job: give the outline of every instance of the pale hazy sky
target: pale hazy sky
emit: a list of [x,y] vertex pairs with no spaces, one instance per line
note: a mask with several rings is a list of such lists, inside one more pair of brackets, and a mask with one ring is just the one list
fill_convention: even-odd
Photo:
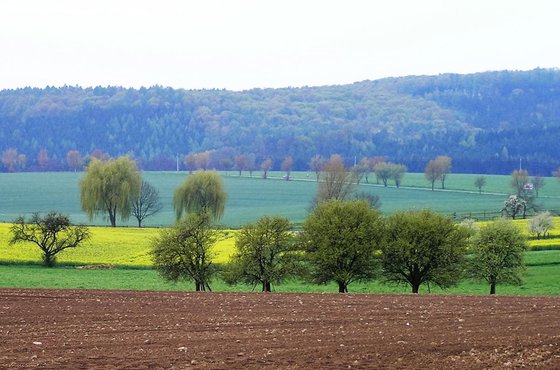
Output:
[[515,70],[560,67],[560,1],[528,0],[443,1],[429,0],[342,1],[320,0],[222,0],[179,1],[105,0],[86,1],[70,0],[1,0],[0,5],[0,88],[36,87],[70,85],[93,86],[119,85],[130,87],[159,85],[190,89],[209,88],[245,89],[256,87],[310,86],[348,83],[369,79],[416,74],[463,73],[506,69]]

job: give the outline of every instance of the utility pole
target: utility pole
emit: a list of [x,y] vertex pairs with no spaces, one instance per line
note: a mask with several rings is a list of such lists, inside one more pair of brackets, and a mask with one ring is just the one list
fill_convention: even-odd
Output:
[[179,157],[177,152],[176,157],[176,172],[179,172]]

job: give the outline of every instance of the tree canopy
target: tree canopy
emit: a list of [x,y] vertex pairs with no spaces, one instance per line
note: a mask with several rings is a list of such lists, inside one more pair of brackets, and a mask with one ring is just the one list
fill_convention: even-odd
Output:
[[218,220],[223,216],[227,195],[223,188],[223,182],[219,174],[214,171],[199,171],[187,177],[186,179],[175,191],[173,199],[173,205],[175,210],[177,221],[181,218],[184,212],[202,214],[208,214],[213,220]]
[[240,230],[235,243],[235,252],[228,267],[228,272],[225,276],[227,282],[234,283],[240,281],[252,285],[261,284],[263,292],[271,292],[271,283],[281,283],[286,277],[293,276],[298,270],[299,253],[295,253],[296,247],[295,238],[288,218],[263,216],[254,223],[246,225]]
[[496,294],[496,284],[521,284],[521,276],[525,268],[523,260],[524,253],[528,247],[526,239],[518,228],[510,221],[502,219],[489,223],[481,228],[473,244],[469,272],[470,276],[476,280],[483,280],[489,283],[490,287],[490,294]]
[[85,174],[80,181],[80,197],[82,210],[86,212],[90,220],[97,214],[102,213],[107,213],[111,226],[116,227],[116,215],[120,215],[122,220],[127,220],[131,214],[132,206],[132,201],[138,197],[141,186],[141,177],[136,166],[136,162],[127,156],[123,156],[116,159],[102,160],[94,159],[89,165]]
[[[284,157],[291,156],[294,160],[293,170],[306,170],[310,159],[317,154],[325,158],[336,152],[350,163],[356,158],[383,156],[396,163],[402,163],[412,172],[421,172],[429,159],[444,154],[452,158],[455,172],[509,173],[521,159],[531,174],[547,175],[560,166],[556,139],[560,133],[560,71],[551,68],[520,72],[506,71],[462,75],[414,76],[358,82],[346,85],[273,89],[255,89],[242,91],[173,89],[159,86],[136,89],[112,86],[85,88],[73,86],[0,90],[0,149],[12,148],[27,158],[26,170],[69,170],[75,165],[66,162],[67,152],[77,150],[86,163],[97,148],[113,157],[132,152],[142,169],[175,170],[177,154],[184,156],[190,153],[210,153],[206,168],[218,168],[225,155],[233,162],[235,155],[253,155],[258,165],[268,158],[279,168]],[[1,170],[23,170],[9,161]]]
[[411,285],[412,293],[418,293],[421,285],[425,283],[432,283],[443,288],[452,286],[458,282],[461,276],[463,259],[466,248],[468,235],[466,231],[455,224],[451,219],[427,210],[422,211],[402,211],[389,216],[386,223],[386,238],[382,247],[382,255],[383,275],[387,281]]
[[375,252],[379,250],[381,241],[383,237],[383,222],[378,212],[369,206],[368,202],[357,200],[348,201],[330,200],[319,203],[304,223],[301,237],[304,244],[311,267],[310,276],[314,282],[324,284],[332,281],[336,282],[340,293],[348,292],[348,285],[355,281],[363,281],[371,279],[375,276],[376,259]]
[[156,269],[162,277],[170,281],[191,280],[195,281],[195,291],[202,291],[211,290],[210,283],[213,275],[218,271],[212,260],[213,256],[212,249],[218,239],[218,231],[212,227],[211,221],[207,214],[191,213],[172,228],[162,230],[159,235],[152,243],[152,258]]

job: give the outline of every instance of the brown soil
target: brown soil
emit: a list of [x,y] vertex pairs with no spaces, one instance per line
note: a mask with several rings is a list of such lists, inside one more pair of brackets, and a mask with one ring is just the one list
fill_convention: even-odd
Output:
[[0,368],[21,367],[76,368],[178,368],[302,368],[315,369],[338,368],[466,368],[470,369],[520,367],[560,368],[560,298],[418,295],[253,294],[211,293],[0,289]]

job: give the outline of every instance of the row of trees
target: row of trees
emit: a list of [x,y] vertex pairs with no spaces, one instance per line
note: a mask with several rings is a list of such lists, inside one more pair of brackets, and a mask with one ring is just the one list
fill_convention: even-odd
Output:
[[[323,188],[337,184],[348,185],[356,182],[338,178],[320,182],[317,204],[304,222],[301,234],[294,233],[288,219],[266,216],[242,229],[236,242],[236,252],[231,261],[221,272],[224,279],[231,283],[242,282],[261,285],[263,291],[270,291],[273,284],[292,277],[299,277],[323,284],[333,281],[337,283],[339,292],[345,293],[352,282],[369,280],[378,277],[390,282],[409,285],[413,293],[418,293],[423,284],[433,284],[444,288],[454,285],[464,276],[485,280],[490,284],[490,292],[494,294],[498,283],[518,283],[523,269],[523,252],[527,247],[525,239],[512,224],[502,220],[490,224],[479,230],[455,224],[451,219],[430,211],[398,212],[384,219],[369,202],[360,199],[344,200],[349,193],[333,191],[328,196],[320,197]],[[226,197],[220,176],[211,170],[190,175],[176,190],[173,201],[178,221],[174,227],[164,230],[153,243],[153,261],[160,274],[169,280],[194,279],[196,290],[210,290],[211,279],[220,269],[212,262],[212,247],[220,236],[213,223],[223,215]],[[41,219],[37,214],[28,222],[20,217],[12,227],[12,244],[23,241],[36,243],[43,251],[45,264],[52,265],[56,254],[65,249],[75,247],[90,236],[86,227],[70,227],[68,218],[52,213]],[[132,195],[130,189],[141,184],[130,159],[124,157],[116,160],[93,162],[87,174],[92,176],[83,182],[102,183],[99,189],[112,192],[102,193],[110,201],[92,203],[97,209],[107,211],[113,221],[118,210],[122,211],[130,202],[111,201],[111,197],[120,191]],[[328,160],[328,165],[337,165],[324,173],[328,175],[350,174],[337,156]]]
[[195,280],[195,290],[209,290],[212,277],[219,273],[226,282],[234,284],[239,282],[261,287],[262,291],[271,291],[272,285],[296,277],[320,284],[335,282],[340,293],[346,293],[350,283],[380,278],[387,282],[410,285],[412,293],[418,293],[423,284],[432,284],[445,288],[455,285],[464,277],[487,281],[493,295],[499,283],[519,283],[524,266],[523,253],[527,247],[526,241],[517,228],[508,221],[501,220],[488,224],[475,234],[471,230],[456,224],[450,219],[429,211],[399,212],[385,219],[365,202],[358,200],[345,201],[331,200],[319,204],[304,222],[302,233],[295,234],[287,218],[265,216],[241,229],[236,241],[236,250],[230,263],[221,269],[212,263],[212,248],[220,233],[212,227],[207,214],[191,213],[173,228],[162,232],[153,245],[153,263],[162,276],[170,280]]
[[[263,291],[270,291],[273,284],[292,277],[302,277],[316,283],[336,282],[340,293],[347,292],[349,284],[356,281],[366,281],[381,275],[388,282],[409,284],[413,293],[418,293],[422,284],[434,284],[444,288],[456,284],[465,274],[476,279],[486,279],[493,294],[498,283],[518,283],[523,266],[522,257],[527,245],[519,230],[505,221],[498,221],[478,231],[455,224],[451,219],[429,211],[399,212],[384,219],[366,200],[344,200],[348,193],[335,191],[321,198],[322,187],[328,188],[330,184],[351,184],[355,182],[340,178],[335,181],[323,181],[320,186],[316,205],[304,223],[302,233],[295,234],[286,218],[264,216],[256,222],[243,227],[236,242],[236,254],[222,272],[223,279],[231,283],[243,282],[261,286]],[[199,172],[191,176],[175,194],[190,194],[187,201],[175,202],[176,208],[187,212],[184,218],[182,211],[177,214],[179,221],[172,229],[163,231],[153,244],[153,263],[162,276],[170,280],[193,279],[197,290],[210,290],[211,278],[220,270],[212,262],[212,247],[220,234],[211,223],[220,217],[223,211],[224,196],[220,178],[213,172]],[[339,166],[324,173],[332,176],[351,173],[343,169],[343,164],[334,157],[327,164]],[[466,264],[465,254],[470,253]]]
[[86,88],[73,86],[39,89],[30,88],[0,91],[0,152],[18,143],[18,150],[27,155],[30,165],[41,149],[46,149],[52,161],[62,163],[69,149],[87,153],[93,148],[101,148],[113,157],[129,153],[143,163],[142,169],[174,170],[177,153],[232,150],[238,153],[254,153],[258,163],[269,157],[278,165],[288,155],[295,159],[294,169],[305,170],[308,159],[317,154],[327,157],[335,152],[349,159],[377,153],[407,166],[409,171],[422,172],[428,159],[443,153],[453,157],[455,172],[470,173],[483,170],[487,173],[507,173],[521,156],[534,173],[546,174],[558,167],[557,142],[560,124],[560,93],[556,89],[560,76],[559,70],[540,70],[525,72],[494,72],[460,75],[419,76],[366,81],[347,85],[275,89],[257,89],[242,91],[173,89],[159,86],[135,89],[110,86]]

